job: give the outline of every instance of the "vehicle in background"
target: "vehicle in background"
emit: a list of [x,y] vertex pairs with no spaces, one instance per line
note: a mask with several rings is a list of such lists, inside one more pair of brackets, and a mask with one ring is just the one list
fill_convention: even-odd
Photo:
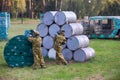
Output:
[[88,21],[84,20],[85,21],[81,21],[82,26],[83,24],[84,30],[84,34],[88,36],[90,38],[114,38],[119,37],[120,39],[120,16],[92,16],[94,17],[89,17]]

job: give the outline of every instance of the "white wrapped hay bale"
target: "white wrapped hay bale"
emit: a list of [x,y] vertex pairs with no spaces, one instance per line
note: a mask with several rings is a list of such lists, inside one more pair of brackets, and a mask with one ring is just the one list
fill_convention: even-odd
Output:
[[94,57],[95,57],[95,52],[93,48],[87,47],[88,48],[83,48],[79,49],[74,52],[74,60],[79,62],[83,62]]
[[48,53],[48,57],[51,59],[56,59],[56,50],[55,52],[54,48],[50,48],[52,49],[49,49]]
[[60,11],[56,13],[55,16],[55,23],[59,25],[62,25],[66,23],[76,22],[77,18],[76,14],[74,12],[70,11]]
[[72,36],[73,35],[79,35],[83,33],[83,26],[79,23],[69,23],[71,24],[66,24],[62,26],[61,30],[64,30],[65,32],[65,37],[67,37],[67,38]]
[[55,15],[57,11],[48,11],[50,12],[46,12],[43,17],[43,23],[47,25],[51,25],[54,21],[54,15]]
[[48,49],[52,48],[54,46],[54,42],[52,37],[51,36],[47,36],[43,38],[43,46]]
[[64,30],[65,32],[65,37],[67,38],[67,42],[63,45],[62,46],[63,48],[62,53],[64,57],[67,61],[70,61],[73,57],[74,59],[74,60],[79,62],[83,62],[95,56],[95,50],[87,46],[89,46],[89,40],[87,36],[85,35],[81,35],[83,32],[83,27],[81,23],[76,23],[77,18],[75,13],[71,11],[57,11],[59,12],[53,11],[49,11],[44,14],[43,23],[39,25],[37,29],[38,29],[39,32],[41,37],[43,37],[43,41],[42,44],[43,45],[42,49],[42,53],[44,57],[47,55],[48,55],[48,58],[52,59],[56,59],[56,52],[53,47],[54,45],[54,38],[56,34],[57,36],[57,32],[61,31],[59,30]]
[[42,53],[43,57],[47,57],[48,55],[48,50],[44,47],[42,47]]
[[37,27],[37,31],[38,31],[40,36],[42,37],[46,37],[44,36],[48,35],[48,26],[43,23],[39,24]]
[[54,37],[56,37],[54,36],[58,34],[56,33],[60,31],[60,27],[56,24],[52,24],[49,29],[49,32],[50,36]]
[[88,47],[89,43],[89,40],[87,36],[85,35],[77,35],[79,36],[74,36],[69,38],[67,41],[67,47],[71,50],[75,50],[79,48],[83,48]]
[[72,58],[72,51],[66,48],[62,50],[62,53],[64,57],[67,61],[70,61]]

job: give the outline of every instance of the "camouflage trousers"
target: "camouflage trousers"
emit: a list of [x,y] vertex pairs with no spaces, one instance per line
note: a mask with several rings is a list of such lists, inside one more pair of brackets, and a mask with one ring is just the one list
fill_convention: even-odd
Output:
[[63,53],[58,53],[57,51],[56,56],[56,63],[59,64],[64,63],[62,64],[67,64],[67,62],[64,58],[62,54]]
[[37,68],[38,67],[38,63],[41,67],[45,66],[44,58],[43,58],[41,50],[38,46],[37,48],[33,48],[33,52],[34,60],[33,68]]
[[56,50],[56,60],[57,64],[62,64],[60,63],[67,64],[67,62],[64,58],[62,54],[62,48],[63,47],[59,46],[55,48]]

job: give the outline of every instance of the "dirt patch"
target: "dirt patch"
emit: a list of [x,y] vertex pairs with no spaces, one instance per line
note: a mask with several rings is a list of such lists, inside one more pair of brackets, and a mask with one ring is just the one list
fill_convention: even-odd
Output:
[[[57,65],[56,60],[49,59],[45,59],[45,63],[48,65],[56,65],[56,63]],[[68,64],[72,64],[76,62],[73,60],[69,61],[68,62],[67,60]]]
[[75,77],[73,80],[81,80],[79,77]]
[[2,80],[1,76],[0,79],[1,80]]
[[15,78],[3,77],[5,78],[0,78],[0,80],[17,80],[19,79]]
[[[40,22],[40,20],[27,20],[22,22],[24,23],[22,24],[39,24]],[[11,21],[11,24],[19,24],[23,23],[19,20],[15,21]]]
[[48,59],[44,61],[46,62],[45,63],[48,65],[55,65],[56,64],[55,60]]
[[1,78],[0,76],[0,80],[9,80],[9,78]]
[[92,76],[86,80],[105,80],[103,76],[99,74],[98,74],[94,76]]

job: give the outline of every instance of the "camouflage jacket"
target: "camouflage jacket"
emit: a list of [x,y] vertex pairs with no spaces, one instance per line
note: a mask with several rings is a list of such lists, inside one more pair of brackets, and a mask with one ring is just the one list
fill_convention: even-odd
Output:
[[62,45],[66,42],[66,38],[65,37],[61,35],[57,35],[56,37],[55,35],[54,42],[54,49],[57,50],[57,49],[62,47]]
[[42,40],[39,36],[35,37],[30,37],[32,36],[28,37],[28,39],[32,44],[33,47],[41,47]]

